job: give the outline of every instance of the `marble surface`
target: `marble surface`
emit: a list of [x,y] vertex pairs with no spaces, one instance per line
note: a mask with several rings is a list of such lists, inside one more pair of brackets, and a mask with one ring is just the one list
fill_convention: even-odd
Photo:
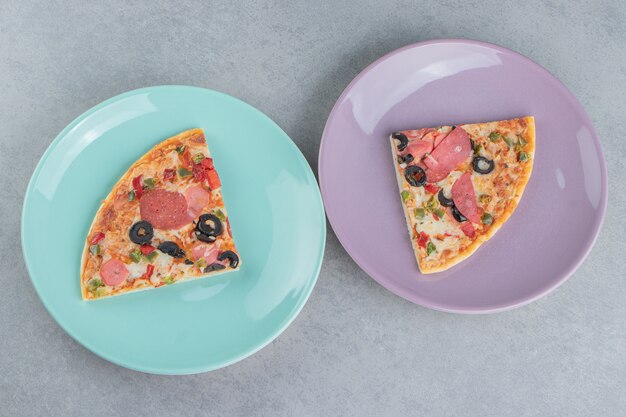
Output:
[[[6,0],[0,3],[0,144],[0,317],[0,416],[123,416],[334,416],[417,415],[440,416],[621,416],[626,408],[626,247],[624,215],[626,204],[625,88],[626,84],[626,5],[621,1],[460,1],[264,2],[140,1],[136,2],[22,1]],[[78,115],[102,100],[130,89],[156,84],[188,84],[217,89],[245,100],[268,114],[294,139],[316,172],[319,142],[326,118],[342,90],[359,71],[384,53],[416,41],[449,37],[479,39],[512,48],[546,67],[570,88],[589,112],[602,143],[609,171],[609,203],[605,225],[588,259],[568,282],[547,297],[514,311],[484,316],[461,316],[430,311],[396,297],[374,282],[353,263],[329,229],[324,265],[315,290],[299,317],[280,337],[252,357],[216,372],[182,377],[155,376],[127,370],[104,361],[75,342],[53,321],[34,292],[23,262],[19,240],[20,214],[27,182],[41,154],[60,130]]]

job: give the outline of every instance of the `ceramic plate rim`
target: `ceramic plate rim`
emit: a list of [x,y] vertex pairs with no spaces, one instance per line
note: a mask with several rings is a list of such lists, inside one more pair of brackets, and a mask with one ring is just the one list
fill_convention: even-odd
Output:
[[[511,49],[487,42],[460,38],[446,38],[429,40],[410,44],[385,54],[359,72],[343,91],[335,103],[329,115],[323,131],[318,158],[318,174],[320,189],[328,220],[338,240],[355,263],[370,277],[383,287],[400,297],[420,306],[448,313],[471,314],[483,314],[501,312],[517,308],[528,304],[552,292],[573,275],[588,256],[597,239],[606,215],[608,199],[608,178],[604,154],[601,144],[589,117],[584,108],[569,89],[555,76],[542,66],[524,55]],[[346,236],[339,233],[332,217],[332,210],[328,205],[326,198],[326,182],[322,163],[325,146],[328,141],[329,130],[338,112],[339,107],[356,83],[381,63],[394,56],[409,50],[439,44],[465,44],[471,46],[479,46],[514,55],[530,64],[535,66],[547,76],[553,86],[560,90],[568,100],[580,112],[584,122],[590,127],[592,140],[600,156],[601,196],[599,209],[601,213],[594,225],[594,233],[584,247],[583,253],[574,265],[562,272],[560,277],[549,285],[533,293],[514,302],[500,306],[489,308],[458,308],[444,304],[430,301],[409,290],[394,285],[378,276],[361,262],[352,244],[348,242]]]
[[215,363],[211,362],[207,365],[181,369],[167,369],[136,366],[131,363],[113,358],[77,333],[70,330],[59,316],[57,311],[52,309],[32,275],[31,260],[25,246],[25,217],[27,204],[31,197],[35,181],[49,156],[67,134],[94,113],[113,103],[133,95],[152,92],[156,90],[189,90],[198,92],[202,94],[211,94],[235,101],[245,106],[265,119],[276,127],[286,140],[287,146],[291,147],[295,154],[308,168],[306,175],[317,183],[316,203],[325,218],[325,212],[320,189],[310,165],[296,144],[276,122],[263,112],[254,106],[233,96],[217,90],[189,85],[163,84],[134,89],[121,93],[100,102],[82,113],[72,120],[49,144],[39,160],[30,178],[24,196],[21,213],[20,228],[20,235],[22,252],[29,278],[39,299],[57,324],[72,338],[81,345],[98,356],[119,366],[136,371],[161,375],[188,375],[208,372],[223,368],[240,361],[258,352],[282,334],[292,323],[306,304],[317,282],[323,261],[327,234],[326,222],[322,221],[321,242],[317,256],[317,266],[303,291],[303,296],[282,326],[277,328],[274,332],[265,336],[260,343],[248,350],[227,360]]

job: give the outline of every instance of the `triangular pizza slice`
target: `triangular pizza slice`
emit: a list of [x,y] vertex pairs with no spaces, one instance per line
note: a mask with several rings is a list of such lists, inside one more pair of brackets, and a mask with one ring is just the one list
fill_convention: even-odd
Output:
[[495,234],[516,209],[532,172],[535,146],[535,129],[533,116],[509,120],[401,131],[391,134],[390,139],[401,199],[416,259],[422,273],[431,273],[443,271],[467,258]]
[[82,298],[88,300],[173,284],[185,280],[213,275],[238,269],[242,264],[231,233],[230,221],[222,197],[220,180],[208,149],[202,129],[193,129],[181,133],[158,144],[135,162],[115,185],[98,210],[87,236],[82,258],[81,277]]

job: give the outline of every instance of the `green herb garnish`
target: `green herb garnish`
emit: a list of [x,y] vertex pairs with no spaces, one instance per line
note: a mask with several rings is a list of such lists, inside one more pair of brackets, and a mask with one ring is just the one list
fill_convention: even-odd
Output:
[[196,261],[196,266],[201,269],[205,268],[207,265],[207,263],[205,259],[203,258],[201,258]]
[[481,217],[481,220],[483,224],[488,225],[492,224],[493,220],[493,216],[490,214],[486,212],[485,211]]
[[177,146],[175,150],[179,154],[185,151],[186,147],[185,145],[179,145],[181,146]]
[[492,199],[490,195],[485,194],[481,194],[479,197],[479,199],[480,203],[484,204],[488,204],[491,200]]
[[401,193],[401,197],[404,204],[405,203],[410,199],[412,198],[411,194],[409,191],[405,190],[404,189]]
[[128,193],[128,201],[134,201],[136,197],[135,192],[136,191],[132,190]]
[[483,150],[483,146],[479,144],[475,147],[474,152],[476,155],[480,155],[480,154]]
[[156,250],[153,251],[148,254],[143,256],[148,262],[152,262],[158,255],[158,254]]
[[102,287],[98,287],[100,288],[96,288],[90,292],[96,297],[94,298],[98,298],[106,294],[106,288]]
[[181,167],[177,170],[179,176],[182,177],[186,177],[191,175],[193,173],[185,168]]
[[104,283],[98,278],[94,278],[87,282],[87,287],[90,292],[94,292],[97,288],[102,287],[104,287]]
[[143,180],[145,187],[149,190],[154,189],[155,185],[155,182],[153,178],[147,178]]
[[426,209],[429,211],[431,211],[438,207],[438,202],[435,195],[433,195],[428,201],[426,204]]
[[522,152],[519,153],[518,160],[521,162],[526,162],[529,158],[529,157],[527,153],[522,151]]
[[174,278],[170,276],[165,276],[162,280],[164,284],[169,285],[174,283]]
[[426,249],[427,256],[429,256],[434,252],[437,250],[435,245],[429,239]]
[[225,221],[226,220],[226,216],[225,215],[222,211],[221,209],[216,209],[215,211],[214,209],[214,213],[221,221]]
[[101,253],[101,249],[99,244],[94,244],[96,245],[91,245],[89,249],[91,254],[94,255],[98,255]]
[[141,261],[142,254],[140,250],[138,249],[135,250],[129,253],[129,255],[133,263],[137,263]]
[[438,208],[433,210],[433,214],[439,218],[440,219],[444,217],[445,215],[445,213],[442,209]]
[[493,142],[495,142],[500,139],[502,135],[498,132],[494,132],[496,131],[489,133],[489,139]]
[[511,139],[506,136],[504,136],[503,139],[509,147],[513,147],[515,144],[515,142]]
[[192,159],[195,164],[199,164],[204,158],[205,160],[205,155],[204,155],[201,153],[196,153],[192,158]]
[[414,211],[414,216],[419,219],[420,219],[424,218],[425,214],[425,209],[423,208],[416,208]]

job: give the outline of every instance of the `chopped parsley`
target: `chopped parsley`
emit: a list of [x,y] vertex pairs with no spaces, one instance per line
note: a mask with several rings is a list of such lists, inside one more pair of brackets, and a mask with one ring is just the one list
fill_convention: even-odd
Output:
[[480,203],[484,204],[488,204],[491,200],[492,198],[490,195],[486,194],[481,194],[479,197],[479,199]]
[[528,154],[525,152],[523,151],[519,153],[518,160],[521,162],[526,162],[529,158]]
[[101,253],[101,249],[99,244],[94,244],[96,245],[91,245],[89,249],[91,254],[95,256],[95,255],[99,255]]
[[129,255],[133,263],[137,263],[141,261],[142,253],[139,249],[135,249],[137,250],[132,251]]
[[222,211],[221,209],[216,209],[215,211],[214,209],[214,213],[221,221],[225,221],[226,220],[226,216],[225,215]]
[[488,225],[492,224],[493,220],[493,216],[490,214],[486,212],[485,211],[481,217],[481,220],[483,224]]
[[193,173],[185,168],[181,167],[177,170],[179,176],[182,177],[186,177],[191,175]]
[[192,159],[195,164],[199,164],[204,158],[205,160],[205,155],[204,155],[201,153],[196,153],[192,158]]
[[155,182],[153,178],[147,178],[143,180],[145,187],[149,190],[154,189],[155,185]]
[[88,280],[87,286],[88,290],[93,293],[97,288],[104,287],[104,283],[98,278],[94,278],[89,281]]
[[436,247],[431,240],[429,240],[427,246],[426,245],[426,250],[427,256],[429,256],[438,249]]
[[155,250],[146,255],[143,255],[143,256],[148,262],[152,262],[158,255],[158,252]]

